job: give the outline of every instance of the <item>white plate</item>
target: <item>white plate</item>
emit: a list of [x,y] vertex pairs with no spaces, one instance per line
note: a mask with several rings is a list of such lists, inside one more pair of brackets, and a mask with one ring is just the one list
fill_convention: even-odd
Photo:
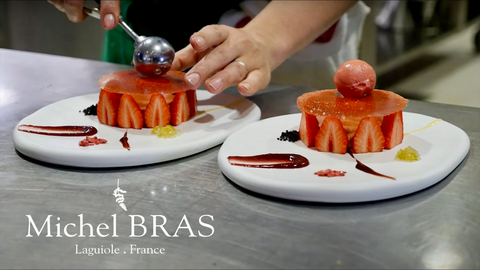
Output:
[[[294,114],[266,119],[249,125],[235,132],[226,139],[221,148],[218,155],[219,167],[227,177],[239,185],[255,192],[280,198],[305,201],[341,203],[371,201],[391,198],[411,193],[428,187],[443,179],[458,166],[468,153],[470,146],[470,140],[464,131],[446,121],[441,121],[431,127],[406,136],[401,144],[393,149],[377,153],[355,154],[357,159],[377,172],[397,178],[393,180],[365,173],[355,168],[356,162],[350,155],[317,152],[314,148],[309,149],[300,140],[294,143],[276,140],[284,130],[298,130],[301,114]],[[310,165],[306,167],[297,169],[276,169],[252,168],[230,165],[227,159],[230,156],[248,156],[268,153],[290,153],[303,155],[310,161]],[[424,115],[404,112],[404,129],[406,133],[420,129],[437,119]],[[397,151],[410,146],[419,152],[421,159],[415,162],[398,161],[394,159]],[[342,177],[319,177],[313,173],[324,169],[347,171],[346,175]]]
[[[218,109],[201,114],[177,127],[181,132],[180,136],[168,139],[159,138],[151,134],[152,129],[146,128],[140,130],[128,129],[128,141],[131,147],[131,151],[126,150],[119,141],[127,129],[107,126],[99,123],[96,116],[86,116],[80,111],[98,102],[98,93],[71,98],[54,103],[41,109],[21,120],[16,127],[13,133],[14,147],[22,154],[41,161],[55,164],[79,167],[117,167],[143,165],[172,160],[197,153],[220,144],[233,132],[242,127],[259,120],[261,115],[260,109],[252,101],[236,96],[222,93],[213,95],[204,90],[197,90],[198,110],[202,111],[216,108]],[[40,135],[18,131],[17,127],[22,124],[37,125],[87,125],[96,127],[99,131],[95,136],[106,139],[108,143],[87,147],[79,147],[78,142],[85,137],[64,137]],[[228,105],[235,102],[232,106],[222,108],[221,106]]]

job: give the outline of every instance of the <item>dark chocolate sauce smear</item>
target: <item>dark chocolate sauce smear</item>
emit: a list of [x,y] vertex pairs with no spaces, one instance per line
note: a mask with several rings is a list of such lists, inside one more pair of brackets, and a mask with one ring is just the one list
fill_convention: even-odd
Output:
[[96,128],[92,126],[47,126],[25,125],[20,125],[18,128],[19,131],[44,135],[55,136],[90,136],[94,135],[98,132]]
[[349,150],[348,152],[352,158],[354,158],[357,163],[355,167],[355,168],[364,172],[370,174],[377,176],[388,178],[393,180],[397,180],[393,177],[392,177],[385,175],[379,173],[375,171],[369,167],[362,163],[354,157],[354,156]]
[[268,154],[265,154],[253,156],[229,156],[228,159],[229,163],[232,165],[247,167],[262,168],[285,168],[283,169],[300,168],[305,167],[309,165],[308,159],[303,156],[296,154],[289,154],[272,153]]
[[119,140],[122,144],[123,147],[130,151],[130,146],[128,142],[127,131],[126,131],[123,137]]

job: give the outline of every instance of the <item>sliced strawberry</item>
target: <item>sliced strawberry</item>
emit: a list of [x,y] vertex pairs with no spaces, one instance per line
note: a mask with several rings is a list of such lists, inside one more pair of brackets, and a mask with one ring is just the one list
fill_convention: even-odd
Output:
[[127,128],[142,129],[143,127],[143,117],[142,112],[137,104],[131,95],[125,94],[120,98],[120,103],[118,115],[118,125],[123,128]]
[[331,152],[341,154],[345,154],[347,150],[348,142],[348,137],[343,127],[341,122],[338,118],[332,117],[325,117],[321,126],[315,138],[315,147],[317,151],[324,152]]
[[100,123],[111,126],[117,126],[117,118],[120,99],[122,95],[121,94],[109,92],[102,89],[100,92],[99,99],[97,106],[97,117]]
[[187,96],[187,100],[189,105],[190,117],[192,117],[196,115],[197,109],[197,103],[196,90],[187,90],[186,92]]
[[187,98],[187,94],[184,92],[179,92],[177,93],[176,93],[174,98],[172,102],[170,103],[171,123],[173,126],[177,126],[184,122],[188,120],[190,114],[188,101]]
[[382,132],[382,130],[376,118],[374,117],[364,117],[360,122],[353,138],[352,148],[354,153],[382,152],[385,145],[385,138]]
[[171,116],[170,112],[169,107],[163,95],[164,94],[152,94],[150,101],[147,106],[144,112],[144,123],[148,128],[152,128],[157,126],[164,127],[170,124],[170,120]]
[[385,138],[385,149],[391,149],[398,145],[402,142],[404,137],[403,122],[403,112],[399,110],[398,112],[388,115],[383,118],[382,126],[381,127],[383,134]]
[[319,128],[318,123],[318,121],[315,115],[307,114],[309,113],[302,112],[302,115],[299,129],[299,133],[300,139],[307,147],[311,147],[315,146],[315,137],[317,133]]

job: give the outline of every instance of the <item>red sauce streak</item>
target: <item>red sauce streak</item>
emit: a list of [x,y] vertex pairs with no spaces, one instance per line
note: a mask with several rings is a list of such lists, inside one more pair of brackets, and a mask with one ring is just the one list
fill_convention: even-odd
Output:
[[393,180],[397,180],[393,177],[392,177],[385,175],[379,173],[375,171],[369,167],[357,160],[351,152],[348,152],[352,158],[354,158],[357,163],[355,167],[355,168],[364,172],[370,174],[377,176],[388,178]]
[[127,133],[127,131],[126,131],[123,137],[119,140],[122,144],[123,147],[130,151],[130,146],[128,142]]
[[232,165],[247,167],[262,168],[278,168],[282,169],[299,168],[305,167],[309,165],[308,159],[303,156],[296,154],[287,154],[272,153],[268,154],[265,154],[253,156],[229,156],[228,159],[229,163]]
[[20,125],[18,128],[19,131],[44,135],[55,136],[90,136],[94,135],[98,132],[96,128],[92,126],[46,126],[24,125]]

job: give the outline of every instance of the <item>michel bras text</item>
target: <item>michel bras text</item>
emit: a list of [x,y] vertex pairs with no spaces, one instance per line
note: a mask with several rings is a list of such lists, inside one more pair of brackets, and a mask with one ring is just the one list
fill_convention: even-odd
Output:
[[[71,223],[61,224],[60,217],[52,218],[52,215],[48,215],[42,223],[36,223],[31,215],[26,215],[28,222],[28,228],[26,237],[42,236],[49,237],[118,237],[117,229],[117,218],[116,214],[111,215],[112,218],[110,223],[100,223],[95,226],[90,223],[84,221],[83,214],[79,214],[78,223]],[[179,222],[174,232],[171,230],[170,234],[165,227],[167,224],[167,218],[162,215],[150,215],[152,221],[149,226],[145,225],[145,217],[138,215],[128,215],[130,219],[130,232],[128,237],[141,237],[149,235],[151,237],[159,237],[163,235],[167,237],[179,237],[179,233],[183,231],[182,236],[195,237],[211,237],[214,233],[214,228],[211,223],[215,220],[212,215],[203,215],[198,218],[198,223],[190,223],[185,214]]]

